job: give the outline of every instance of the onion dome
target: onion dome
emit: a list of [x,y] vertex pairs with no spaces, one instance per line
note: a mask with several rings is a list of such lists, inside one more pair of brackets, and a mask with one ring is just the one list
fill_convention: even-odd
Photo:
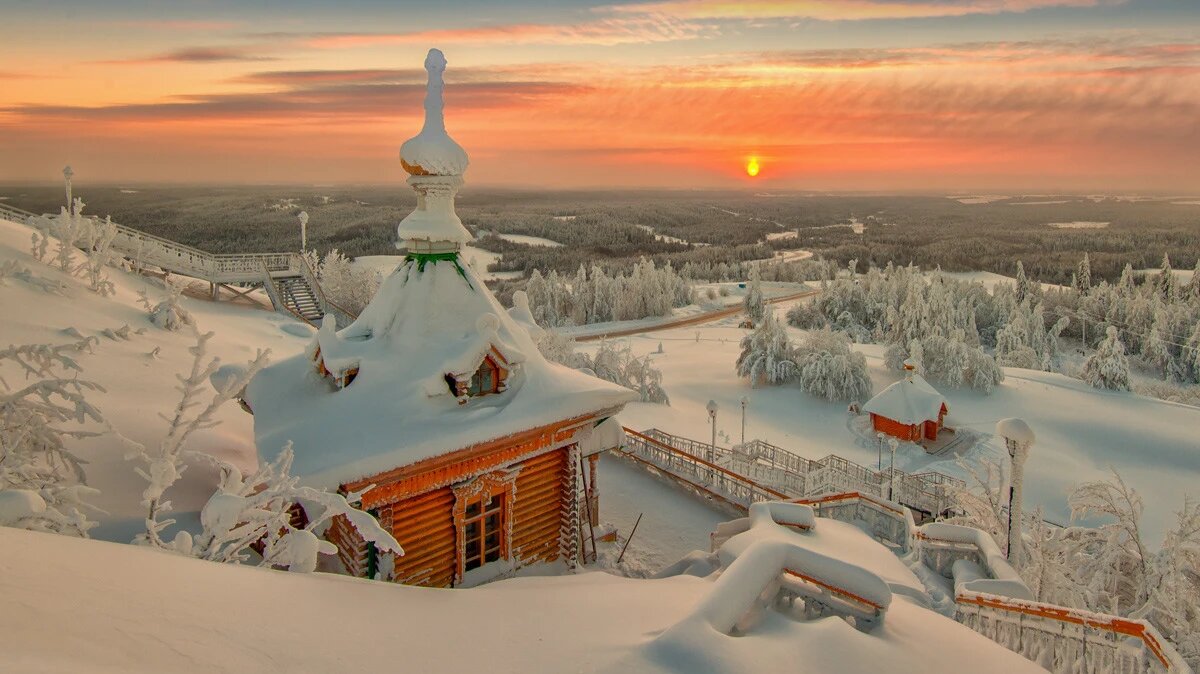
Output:
[[407,249],[410,255],[433,255],[454,254],[474,238],[455,213],[454,198],[463,182],[462,175],[469,163],[465,150],[446,133],[443,112],[443,73],[447,64],[441,50],[430,49],[425,61],[428,78],[427,91],[424,103],[425,121],[421,132],[403,144],[400,153],[402,165],[410,175],[408,183],[418,194],[417,208],[399,224],[397,247]]
[[448,135],[445,128],[443,94],[444,85],[443,76],[447,63],[443,53],[437,49],[430,49],[424,63],[428,76],[427,93],[424,101],[425,117],[424,126],[420,132],[401,146],[400,155],[402,166],[410,175],[461,176],[468,166],[468,156],[464,149]]

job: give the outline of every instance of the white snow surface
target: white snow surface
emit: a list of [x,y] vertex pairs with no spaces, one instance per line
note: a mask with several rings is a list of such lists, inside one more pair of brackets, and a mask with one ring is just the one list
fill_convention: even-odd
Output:
[[562,247],[563,244],[549,239],[529,235],[507,234],[499,234],[498,237],[511,242],[540,247]]
[[942,405],[946,404],[946,398],[931,386],[922,376],[914,372],[909,376],[895,382],[873,397],[863,406],[863,410],[909,425],[938,420]]
[[[26,266],[35,277],[65,284],[65,294],[49,293],[13,277],[0,281],[0,305],[5,311],[0,327],[0,344],[9,345],[74,342],[73,330],[99,340],[92,353],[80,356],[81,378],[97,382],[106,389],[89,393],[87,397],[123,436],[154,449],[166,431],[168,423],[157,415],[169,413],[179,398],[177,374],[186,375],[193,359],[187,350],[196,343],[190,330],[169,331],[156,327],[138,301],[138,291],[145,291],[153,301],[167,294],[159,281],[111,268],[107,270],[116,292],[108,298],[89,291],[85,283],[33,258],[29,253],[31,229],[23,224],[0,220],[0,264],[12,261]],[[201,330],[216,333],[208,344],[209,356],[219,357],[223,364],[237,366],[253,358],[258,348],[270,348],[275,360],[303,350],[312,331],[291,318],[238,303],[205,301],[183,296],[180,300]],[[85,460],[88,484],[100,490],[100,494],[87,500],[108,513],[95,517],[101,526],[90,533],[93,537],[128,542],[141,526],[145,512],[139,503],[146,482],[133,472],[133,465],[124,459],[124,445],[108,435],[71,442],[69,446]],[[257,465],[250,415],[231,402],[216,412],[217,427],[196,431],[185,448],[216,455],[249,474]],[[200,461],[191,465],[169,494],[181,525],[198,524],[198,513],[218,484],[218,475],[209,462]],[[0,374],[14,387],[26,381],[19,371],[0,368]],[[108,338],[103,331],[117,329],[129,325],[129,340]],[[309,337],[300,338],[290,332],[292,327],[305,327]]]
[[143,548],[0,527],[0,589],[10,610],[0,611],[0,646],[6,668],[33,674],[45,672],[330,672],[374,670],[382,663],[402,662],[405,671],[602,672],[838,672],[1023,673],[1043,670],[959,624],[903,600],[893,602],[885,624],[864,635],[837,617],[799,622],[772,612],[746,635],[733,637],[688,625],[665,640],[654,636],[678,624],[715,589],[713,581],[687,576],[658,580],[629,579],[596,572],[576,576],[516,578],[474,589],[450,591],[403,586],[319,573],[296,574],[195,560]]
[[[316,336],[329,370],[358,366],[357,379],[340,391],[317,374],[308,354],[299,354],[262,370],[247,388],[247,401],[254,411],[256,441],[262,458],[274,457],[289,440],[295,448],[294,474],[304,476],[309,484],[333,488],[350,481],[553,422],[593,413],[612,412],[636,396],[632,391],[545,360],[526,330],[501,307],[474,271],[448,261],[428,262],[422,272],[416,263],[404,265],[386,279],[378,294],[353,324],[335,335],[330,325]],[[503,392],[474,398],[461,406],[445,381],[446,374],[469,378],[492,346],[513,366]]]

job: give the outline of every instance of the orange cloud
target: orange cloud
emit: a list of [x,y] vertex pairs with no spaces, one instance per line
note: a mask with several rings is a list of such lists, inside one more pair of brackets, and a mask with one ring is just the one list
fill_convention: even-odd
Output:
[[[1054,177],[1058,186],[1099,187],[1114,184],[1181,190],[1200,181],[1200,50],[1173,43],[1044,41],[951,44],[909,49],[815,50],[733,55],[699,66],[600,68],[569,64],[455,69],[445,94],[451,132],[472,153],[472,184],[715,186],[743,180],[744,157],[753,151],[763,160],[763,179],[782,186],[815,185],[862,189],[1034,186]],[[77,156],[95,158],[111,180],[146,175],[213,180],[281,179],[325,182],[401,178],[394,149],[419,127],[423,71],[369,69],[268,71],[238,77],[237,83],[272,87],[271,91],[196,95],[146,103],[104,106],[10,106],[0,109],[0,136],[13,166],[23,170]],[[1139,77],[1111,75],[1141,68]],[[148,170],[157,156],[163,168]]]
[[330,33],[307,36],[303,41],[307,46],[325,49],[388,45],[429,44],[512,44],[567,45],[589,44],[606,46],[696,39],[713,33],[711,27],[662,16],[645,16],[633,18],[610,18],[568,25],[534,24],[510,24],[471,28],[419,31],[408,33]]
[[949,3],[926,0],[667,0],[666,1],[612,6],[605,9],[615,12],[657,14],[684,19],[804,19],[829,20],[911,19],[1022,12],[1043,8],[1062,7],[1084,8],[1122,3],[1126,0],[956,0]]

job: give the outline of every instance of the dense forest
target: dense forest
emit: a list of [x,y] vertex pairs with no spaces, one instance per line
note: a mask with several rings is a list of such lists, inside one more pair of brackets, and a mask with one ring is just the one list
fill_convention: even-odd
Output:
[[[768,257],[778,250],[807,249],[840,265],[857,258],[861,269],[892,263],[956,271],[991,271],[1012,276],[1015,260],[1023,260],[1028,277],[1045,282],[1067,283],[1081,254],[1089,252],[1094,278],[1116,282],[1127,263],[1136,269],[1156,267],[1166,252],[1177,268],[1192,268],[1200,252],[1200,197],[1148,198],[1086,196],[1040,196],[971,198],[936,196],[719,192],[707,191],[529,191],[476,189],[469,186],[460,195],[458,210],[465,224],[480,237],[475,246],[503,254],[492,270],[573,274],[581,263],[599,263],[611,273],[629,273],[641,257],[673,266],[730,264]],[[299,248],[298,212],[308,212],[308,245],[323,252],[335,248],[350,256],[394,253],[395,225],[411,211],[416,199],[403,185],[347,187],[247,186],[130,187],[77,184],[74,192],[86,201],[89,214],[111,215],[115,221],[215,252],[288,250]],[[37,212],[56,211],[63,202],[62,186],[0,186],[2,202]],[[496,234],[524,234],[563,243],[562,247],[533,246],[504,240]]]

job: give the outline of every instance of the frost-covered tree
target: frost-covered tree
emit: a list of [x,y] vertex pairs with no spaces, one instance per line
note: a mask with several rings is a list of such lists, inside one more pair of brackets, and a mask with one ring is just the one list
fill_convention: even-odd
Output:
[[774,385],[791,381],[798,373],[797,364],[793,358],[792,347],[784,327],[772,310],[767,310],[761,322],[741,340],[741,352],[735,364],[737,375],[750,378],[753,387],[764,383]]
[[116,225],[107,217],[103,220],[82,215],[85,205],[81,199],[76,197],[72,213],[64,207],[58,216],[38,216],[30,218],[28,224],[36,230],[33,236],[33,254],[35,258],[45,261],[50,238],[58,240],[53,263],[63,271],[86,280],[90,290],[104,296],[113,295],[115,287],[105,272],[119,257],[111,246],[118,232]]
[[68,442],[97,435],[100,431],[87,428],[107,425],[101,412],[85,399],[89,392],[104,390],[98,384],[78,377],[82,370],[77,358],[94,347],[96,338],[85,338],[71,343],[12,346],[0,351],[0,372],[20,373],[26,379],[26,385],[13,389],[4,377],[0,377],[0,525],[83,536],[95,525],[88,515],[98,511],[85,500],[99,492],[87,486],[83,462],[68,446]]
[[1169,378],[1176,372],[1174,356],[1164,335],[1169,334],[1170,327],[1165,309],[1160,307],[1155,313],[1154,319],[1149,332],[1142,343],[1141,355],[1144,360],[1159,370],[1165,376]]
[[[231,464],[216,460],[221,472],[220,485],[199,513],[202,530],[197,536],[177,536],[171,545],[173,551],[206,560],[230,563],[245,563],[251,556],[251,549],[256,545],[261,546],[261,565],[285,569],[296,572],[312,572],[317,568],[319,554],[337,554],[336,546],[317,537],[317,531],[333,517],[344,516],[363,538],[377,547],[381,553],[404,554],[392,535],[381,527],[373,516],[350,505],[360,500],[361,494],[343,495],[300,485],[297,477],[289,475],[294,453],[288,445],[274,461],[261,465],[255,473],[245,477]],[[302,503],[307,521],[301,527],[295,518],[297,505]]]
[[641,358],[634,356],[629,343],[602,341],[594,357],[576,351],[574,339],[548,329],[538,340],[539,351],[549,360],[577,369],[587,370],[595,376],[638,392],[640,401],[668,405],[669,397],[662,385],[662,373],[653,364],[648,355]]
[[1176,281],[1172,267],[1169,258],[1169,254],[1165,253],[1164,254],[1159,273],[1155,280],[1155,286],[1164,301],[1172,301],[1176,295]]
[[1084,295],[1090,292],[1092,285],[1091,273],[1089,255],[1085,252],[1083,257],[1079,264],[1075,273],[1075,283],[1074,288],[1079,295]]
[[382,279],[378,272],[362,265],[357,265],[335,248],[327,252],[318,264],[314,263],[316,256],[315,251],[309,251],[308,259],[320,283],[322,291],[329,300],[351,313],[357,315],[366,307],[380,287]]
[[805,330],[811,330],[823,328],[828,324],[824,314],[812,303],[798,303],[787,311],[786,316],[787,323],[791,326]]
[[1085,361],[1082,373],[1083,379],[1096,388],[1126,391],[1130,389],[1129,366],[1124,345],[1121,341],[1116,327],[1108,326],[1106,337],[1098,346],[1096,352]]
[[743,305],[748,318],[756,324],[762,320],[765,310],[764,298],[761,283],[760,273],[757,266],[751,267],[749,282],[747,286],[747,293],[744,299]]
[[139,291],[139,301],[148,312],[150,321],[158,327],[171,331],[176,331],[193,324],[193,318],[180,301],[184,289],[182,285],[174,283],[169,280],[164,280],[166,295],[163,299],[156,303],[152,303],[145,291]]
[[802,389],[811,395],[828,400],[865,401],[871,396],[872,386],[863,354],[852,350],[846,334],[825,329],[808,333],[793,352],[793,359],[799,374],[797,378]]
[[171,502],[165,496],[167,490],[179,480],[186,467],[186,460],[191,456],[184,447],[192,432],[216,426],[215,414],[223,404],[236,397],[258,370],[265,366],[269,352],[259,351],[256,358],[238,371],[226,370],[220,389],[204,403],[205,389],[209,380],[220,368],[219,359],[207,359],[207,343],[214,334],[210,333],[197,334],[197,343],[188,349],[193,357],[190,372],[186,375],[178,375],[180,398],[170,416],[162,415],[168,423],[167,431],[153,450],[139,446],[127,453],[127,458],[138,463],[134,470],[148,483],[142,495],[142,505],[146,510],[145,523],[146,531],[135,537],[135,543],[179,551],[191,550],[190,534],[180,531],[175,540],[168,542],[162,538],[164,531],[176,522],[172,519],[164,519],[172,510]]

